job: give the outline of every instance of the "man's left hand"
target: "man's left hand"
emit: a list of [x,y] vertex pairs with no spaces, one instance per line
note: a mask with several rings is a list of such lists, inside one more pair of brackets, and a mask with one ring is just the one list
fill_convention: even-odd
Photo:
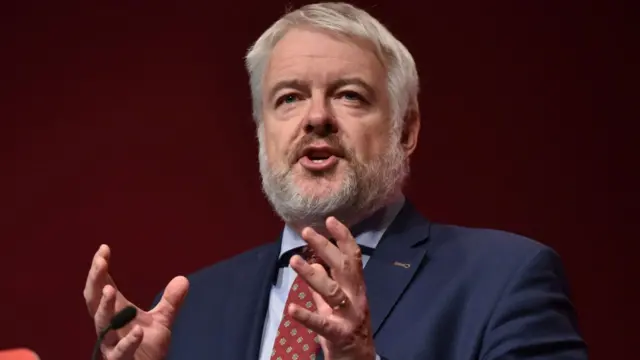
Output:
[[326,229],[336,241],[336,246],[310,227],[303,229],[301,236],[329,268],[331,277],[321,265],[308,263],[298,255],[291,258],[290,265],[309,285],[314,290],[313,295],[317,308],[317,312],[313,312],[293,304],[288,308],[289,314],[303,325],[320,335],[320,342],[326,360],[374,360],[376,356],[370,322],[370,315],[363,274],[362,252],[348,228],[332,216],[326,220]]

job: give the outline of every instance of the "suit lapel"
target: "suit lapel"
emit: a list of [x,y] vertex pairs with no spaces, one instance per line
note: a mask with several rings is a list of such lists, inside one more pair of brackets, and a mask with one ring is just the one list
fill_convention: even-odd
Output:
[[423,218],[411,204],[407,201],[400,212],[385,233],[374,253],[365,266],[364,273],[368,300],[370,308],[372,332],[375,335],[408,285],[425,258],[426,249],[424,245],[429,235],[429,222]]
[[277,242],[258,251],[252,261],[241,264],[242,268],[237,272],[237,276],[233,282],[233,288],[227,290],[228,294],[224,295],[230,300],[225,309],[225,324],[227,324],[228,334],[225,343],[221,347],[227,353],[224,359],[238,359],[239,350],[246,351],[242,359],[254,360],[259,357],[265,317],[269,301],[269,295],[273,279],[277,271],[276,267],[280,246],[280,239]]

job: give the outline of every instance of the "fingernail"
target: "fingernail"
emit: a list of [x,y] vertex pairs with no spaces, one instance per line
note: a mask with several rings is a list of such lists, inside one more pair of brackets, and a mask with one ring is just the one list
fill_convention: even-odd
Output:
[[315,233],[314,229],[310,227],[305,227],[301,233],[301,234],[303,237],[307,237],[311,236]]
[[295,267],[297,265],[301,265],[301,257],[299,255],[295,255],[290,258],[290,266]]

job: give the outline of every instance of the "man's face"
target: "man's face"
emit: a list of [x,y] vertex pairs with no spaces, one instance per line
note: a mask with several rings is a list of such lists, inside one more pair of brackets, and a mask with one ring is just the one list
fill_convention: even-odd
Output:
[[402,172],[398,167],[406,161],[399,143],[399,135],[393,133],[387,86],[387,73],[383,65],[366,43],[334,36],[322,31],[307,29],[292,29],[278,42],[271,55],[263,81],[262,94],[262,123],[259,130],[261,170],[265,192],[276,209],[288,221],[318,222],[328,215],[340,216],[340,212],[361,211],[378,197],[384,196],[390,187],[395,187],[398,180],[387,172]]

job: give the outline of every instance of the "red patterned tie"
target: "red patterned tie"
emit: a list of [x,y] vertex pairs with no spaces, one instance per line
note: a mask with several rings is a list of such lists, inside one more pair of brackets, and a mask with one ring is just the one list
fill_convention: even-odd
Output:
[[[316,358],[316,353],[320,347],[318,338],[316,333],[308,329],[294,320],[288,313],[289,304],[293,303],[315,313],[316,306],[313,300],[311,289],[301,277],[297,276],[291,288],[286,302],[282,319],[277,332],[272,353],[271,358],[275,360],[312,360]],[[302,255],[309,263],[319,262],[310,249],[306,248]]]

